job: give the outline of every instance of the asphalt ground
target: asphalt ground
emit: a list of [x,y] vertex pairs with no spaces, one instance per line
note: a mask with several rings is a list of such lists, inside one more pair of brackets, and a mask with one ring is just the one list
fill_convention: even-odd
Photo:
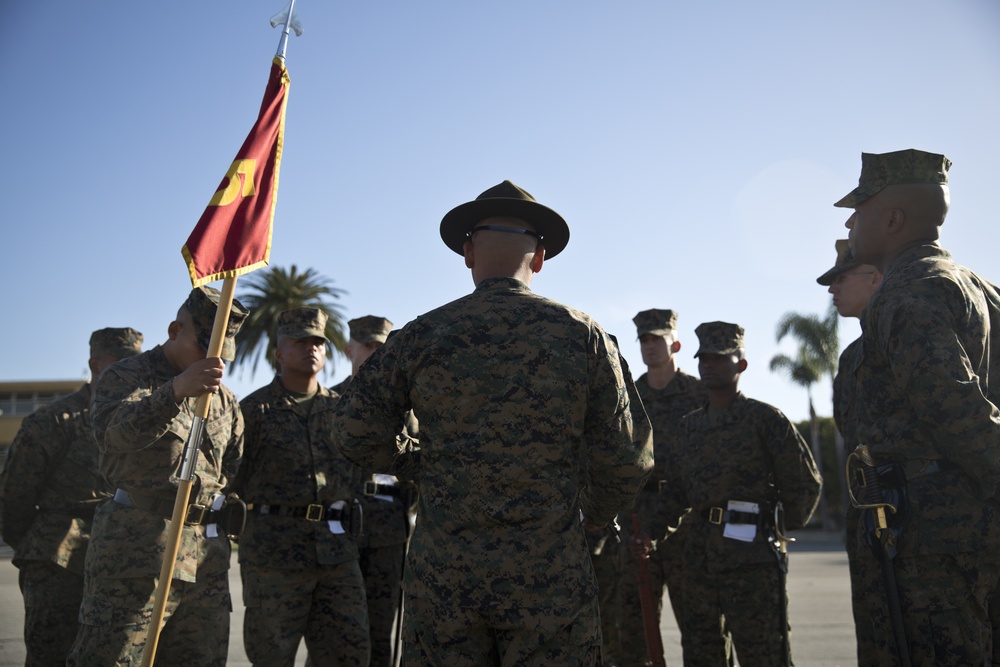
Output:
[[[793,657],[799,667],[845,667],[855,665],[853,620],[851,610],[847,559],[840,535],[815,531],[798,531],[792,535],[798,540],[789,546],[790,562],[788,581],[789,613],[792,630],[791,640]],[[0,667],[12,667],[24,664],[25,652],[22,636],[23,606],[17,580],[17,569],[10,564],[11,549],[0,545]],[[250,666],[243,649],[242,625],[243,621],[242,591],[237,564],[234,560],[230,578],[233,607],[228,665],[235,667]],[[682,664],[679,632],[669,611],[669,602],[664,602],[665,613],[661,629],[668,665],[677,666]],[[305,648],[301,646],[296,665],[305,665]]]

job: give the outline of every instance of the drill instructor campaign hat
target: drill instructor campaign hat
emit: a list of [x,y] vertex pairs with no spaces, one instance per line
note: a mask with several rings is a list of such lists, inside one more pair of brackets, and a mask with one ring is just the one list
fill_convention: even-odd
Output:
[[560,253],[568,243],[569,237],[568,225],[562,217],[553,210],[539,203],[526,191],[506,179],[504,182],[485,191],[474,200],[457,206],[444,216],[440,225],[440,235],[446,245],[460,255],[464,254],[463,246],[473,228],[484,219],[494,217],[513,217],[524,221],[532,226],[545,249],[545,259],[551,259]]

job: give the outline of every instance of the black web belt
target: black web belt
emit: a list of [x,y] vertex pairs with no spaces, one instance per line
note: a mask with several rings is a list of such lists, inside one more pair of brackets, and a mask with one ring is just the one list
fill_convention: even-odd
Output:
[[[154,514],[168,520],[172,519],[174,505],[174,501],[148,496],[144,496],[127,492],[121,489],[117,489],[113,497],[114,502],[124,506],[137,509]],[[185,517],[185,525],[206,525],[218,522],[221,512],[204,505],[193,503],[188,505]]]
[[304,518],[308,521],[318,522],[323,521],[342,521],[349,517],[349,508],[335,508],[318,504],[311,504],[303,506],[275,505],[252,503],[248,503],[247,508],[249,512],[263,516],[281,516],[295,518]]
[[721,507],[710,507],[700,512],[701,516],[707,519],[711,524],[720,525],[724,523],[728,523],[762,525],[762,513],[745,512],[732,510],[727,510]]

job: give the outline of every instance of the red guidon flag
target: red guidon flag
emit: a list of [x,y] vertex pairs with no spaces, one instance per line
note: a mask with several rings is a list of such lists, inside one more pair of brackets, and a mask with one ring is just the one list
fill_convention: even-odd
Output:
[[274,57],[268,83],[257,120],[182,250],[194,287],[245,274],[268,264],[283,142],[285,110],[289,80],[282,58]]

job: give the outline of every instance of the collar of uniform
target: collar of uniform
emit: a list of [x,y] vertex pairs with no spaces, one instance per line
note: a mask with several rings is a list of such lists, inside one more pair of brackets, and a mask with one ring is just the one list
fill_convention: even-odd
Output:
[[530,291],[528,285],[514,278],[506,277],[495,277],[482,279],[476,287],[476,291],[495,290],[510,289],[522,291]]

